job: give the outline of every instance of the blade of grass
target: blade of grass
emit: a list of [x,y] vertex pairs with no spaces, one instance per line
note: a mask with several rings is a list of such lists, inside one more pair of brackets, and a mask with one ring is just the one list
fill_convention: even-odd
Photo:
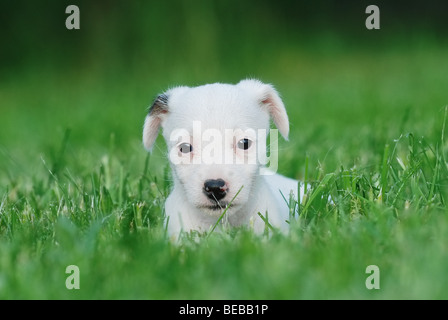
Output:
[[258,216],[265,222],[265,233],[266,235],[269,228],[272,232],[275,232],[275,230],[273,226],[269,223],[268,218],[268,212],[266,212],[266,217],[264,216],[259,212],[257,212]]
[[[304,185],[304,194],[308,193],[307,192],[308,184],[309,162],[309,158],[308,153],[305,158],[305,168]],[[300,197],[300,185],[299,188],[298,197]],[[303,199],[299,199],[300,202]]]
[[208,232],[207,238],[212,234],[217,226],[220,222],[224,216],[225,214],[228,210],[235,199],[243,188],[245,186],[241,186],[237,193],[235,195],[231,200],[229,204],[228,204],[223,212],[209,233]]
[[388,172],[388,167],[389,169],[388,163],[390,147],[389,144],[386,144],[384,150],[382,162],[381,177],[381,191],[379,197],[380,202],[382,203],[383,201],[383,197],[386,192],[387,188]]
[[302,212],[306,212],[317,196],[323,192],[332,178],[334,177],[334,173],[328,173],[330,174],[326,174],[322,180],[316,188],[312,193],[309,199],[306,203],[304,207]]

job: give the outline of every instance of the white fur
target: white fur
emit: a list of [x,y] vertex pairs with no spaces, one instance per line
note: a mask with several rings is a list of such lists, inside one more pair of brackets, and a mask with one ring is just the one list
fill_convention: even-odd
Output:
[[[169,219],[168,230],[170,235],[176,236],[182,231],[196,230],[202,232],[208,231],[217,221],[225,207],[219,210],[209,208],[217,202],[209,199],[204,192],[204,182],[209,179],[223,179],[226,183],[227,193],[221,202],[227,204],[235,197],[223,220],[232,226],[250,225],[257,232],[263,232],[266,223],[259,217],[258,213],[268,217],[270,224],[281,229],[286,229],[289,212],[288,207],[280,192],[288,199],[292,190],[297,200],[298,181],[277,174],[267,175],[260,175],[260,164],[247,161],[251,157],[258,159],[255,146],[266,147],[266,139],[260,139],[256,132],[260,129],[269,130],[269,119],[271,118],[282,136],[287,140],[289,131],[289,123],[285,108],[278,94],[272,86],[256,80],[244,80],[235,85],[217,83],[192,88],[180,87],[171,89],[157,99],[145,120],[143,139],[145,149],[151,150],[160,126],[163,130],[163,135],[167,143],[172,168],[174,185],[165,205],[166,215]],[[203,163],[208,149],[214,147],[234,157],[234,162],[229,164],[221,163]],[[199,122],[201,132],[218,132],[223,136],[222,142],[205,134],[199,139],[193,133]],[[245,151],[237,147],[235,143],[245,138],[254,141],[252,146]],[[181,153],[178,146],[182,143],[190,143],[194,150],[190,153]],[[238,161],[245,162],[244,164],[233,163]],[[301,198],[304,190],[300,189]],[[178,136],[179,129],[183,134]]]

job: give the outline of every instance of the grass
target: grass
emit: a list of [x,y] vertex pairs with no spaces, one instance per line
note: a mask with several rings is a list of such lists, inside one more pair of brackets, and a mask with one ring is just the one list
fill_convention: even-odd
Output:
[[[176,245],[167,240],[163,208],[170,186],[170,171],[163,154],[163,141],[159,138],[154,154],[146,155],[140,141],[141,129],[147,106],[153,97],[165,87],[160,84],[181,81],[191,85],[201,83],[207,75],[177,75],[176,81],[165,74],[159,82],[149,78],[144,70],[130,70],[133,76],[129,83],[113,78],[81,72],[63,83],[59,74],[48,70],[45,77],[25,71],[1,83],[0,154],[0,299],[430,299],[446,299],[448,295],[446,271],[448,266],[448,240],[446,139],[448,70],[445,47],[427,42],[425,46],[410,51],[403,47],[383,48],[372,54],[362,50],[329,53],[302,52],[286,47],[273,56],[269,65],[253,74],[247,69],[226,71],[216,68],[217,81],[237,82],[241,78],[252,75],[275,84],[286,104],[291,122],[290,142],[280,142],[279,169],[281,173],[300,179],[308,185],[306,197],[295,203],[285,194],[285,203],[290,209],[290,233],[281,235],[268,225],[265,234],[257,236],[247,229],[231,229],[199,236],[187,235]],[[381,272],[380,290],[366,290],[366,267],[377,264]],[[65,286],[67,265],[77,265],[80,270],[80,290],[68,290]]]

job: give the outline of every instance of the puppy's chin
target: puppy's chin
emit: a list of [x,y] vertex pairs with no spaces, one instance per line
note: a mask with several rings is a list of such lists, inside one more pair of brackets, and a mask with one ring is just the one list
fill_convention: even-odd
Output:
[[209,201],[204,203],[198,204],[196,206],[199,210],[207,214],[207,215],[219,217],[227,207],[228,209],[227,214],[229,214],[234,210],[229,210],[232,208],[239,205],[233,203],[229,205],[229,202],[225,201],[213,202]]
[[194,196],[192,195],[187,199],[191,199],[190,203],[200,211],[210,216],[215,217],[219,217],[227,207],[228,209],[225,215],[232,215],[240,210],[248,201],[249,188],[248,190],[241,190],[237,197],[232,193],[227,194],[224,198],[218,201],[209,199],[209,198],[203,195],[198,195]]

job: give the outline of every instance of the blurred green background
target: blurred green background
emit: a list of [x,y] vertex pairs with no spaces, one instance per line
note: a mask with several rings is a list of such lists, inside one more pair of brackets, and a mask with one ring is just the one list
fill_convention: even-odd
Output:
[[[420,119],[429,109],[436,112],[446,103],[447,47],[447,22],[448,3],[440,1],[376,1],[381,13],[381,29],[368,31],[365,26],[367,1],[195,1],[48,1],[1,1],[0,9],[0,151],[27,168],[33,155],[58,149],[66,130],[71,129],[69,143],[92,152],[115,145],[125,155],[138,149],[142,124],[147,108],[158,93],[174,85],[197,85],[213,82],[236,82],[247,77],[254,77],[274,84],[282,95],[291,117],[292,134],[291,141],[306,139],[300,147],[313,154],[313,140],[325,145],[318,145],[324,156],[339,141],[345,142],[344,128],[351,127],[360,132],[367,126],[376,126],[379,142],[397,136],[410,119]],[[75,3],[80,9],[81,30],[65,29],[65,7]],[[409,119],[385,118],[380,106],[386,102]],[[350,130],[349,143],[355,143]],[[427,121],[438,118],[431,113]]]

